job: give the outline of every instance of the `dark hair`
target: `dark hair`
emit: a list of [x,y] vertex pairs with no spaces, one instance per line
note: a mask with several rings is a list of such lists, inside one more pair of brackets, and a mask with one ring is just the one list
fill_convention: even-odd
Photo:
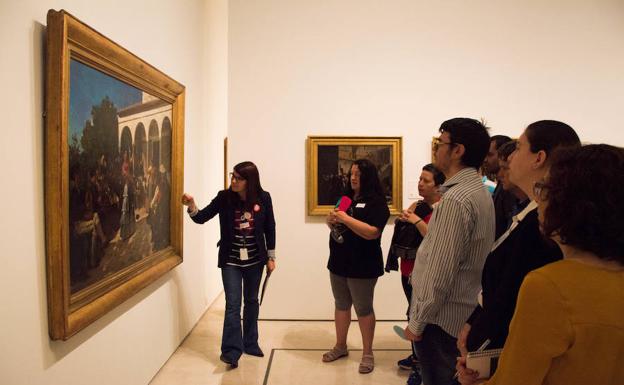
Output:
[[507,143],[512,141],[513,140],[509,137],[505,135],[494,135],[490,137],[490,144],[492,141],[496,142],[496,146],[497,150],[501,148],[501,146]]
[[558,150],[553,159],[546,185],[546,199],[548,203],[544,215],[543,231],[546,236],[558,235],[562,243],[594,254],[602,259],[615,261],[624,266],[624,227],[621,222],[624,217],[624,172],[624,149],[603,144]]
[[443,122],[439,129],[439,133],[448,132],[452,143],[464,145],[465,151],[461,159],[462,164],[469,167],[478,168],[481,166],[489,150],[490,137],[487,131],[488,129],[483,123],[477,120],[468,118],[455,118]]
[[[377,169],[373,163],[367,159],[358,159],[354,161],[349,169],[348,176],[350,182],[351,175],[351,169],[353,165],[357,166],[360,172],[360,195],[363,197],[385,197],[385,194],[381,185]],[[347,185],[346,195],[353,198],[354,192],[349,181]]]
[[[247,182],[246,189],[246,193],[245,210],[251,210],[256,203],[258,203],[259,197],[263,191],[260,181],[259,172],[256,165],[250,161],[244,161],[234,166],[234,170]],[[241,199],[238,194],[232,192],[230,186],[231,197],[235,199],[229,202],[234,203]]]
[[526,136],[529,143],[531,152],[536,153],[543,150],[547,155],[552,156],[551,152],[556,148],[574,146],[580,146],[580,140],[574,129],[565,123],[553,120],[542,120],[530,124],[525,131]]
[[423,171],[427,171],[433,174],[433,176],[434,182],[436,186],[440,185],[444,183],[446,178],[444,174],[432,164],[431,163],[426,165],[422,168]]
[[504,161],[507,161],[510,155],[516,150],[517,146],[517,141],[513,140],[503,144],[502,146],[498,147],[497,154],[498,152],[498,158]]

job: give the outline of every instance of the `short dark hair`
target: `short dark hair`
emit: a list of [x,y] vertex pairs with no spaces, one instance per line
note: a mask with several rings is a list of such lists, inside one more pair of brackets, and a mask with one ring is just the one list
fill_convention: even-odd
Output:
[[[353,165],[357,166],[360,172],[360,195],[364,197],[383,197],[385,196],[379,177],[377,168],[372,162],[367,159],[358,159],[354,161],[349,169],[348,176],[350,181],[351,175],[351,169]],[[347,184],[347,190],[346,195],[352,197],[355,195],[350,183]]]
[[437,186],[442,184],[445,182],[446,178],[444,174],[432,164],[431,163],[424,166],[423,166],[422,170],[425,171],[431,172],[433,176],[434,184]]
[[483,123],[477,120],[469,118],[455,118],[443,122],[439,129],[439,133],[448,132],[452,143],[455,144],[463,144],[465,151],[461,159],[462,164],[469,167],[478,168],[481,166],[489,150],[490,137],[487,131],[488,129]]
[[545,211],[542,229],[546,236],[558,235],[562,243],[594,254],[602,259],[615,261],[624,266],[624,227],[621,222],[624,217],[624,172],[624,149],[603,144],[558,150],[553,159],[546,185],[546,199],[548,203]]
[[517,146],[517,141],[513,140],[503,144],[502,146],[498,147],[497,154],[498,152],[498,158],[504,161],[507,161],[510,155],[516,150]]
[[[252,161],[244,161],[234,166],[234,170],[247,182],[246,188],[247,193],[245,205],[245,210],[251,210],[256,203],[258,203],[260,194],[264,191],[261,186],[258,168]],[[234,193],[237,198],[238,194]]]
[[580,146],[580,140],[574,129],[565,123],[553,120],[541,120],[530,124],[525,131],[526,136],[530,145],[530,149],[533,154],[543,150],[548,156],[552,155],[552,151],[556,148],[574,146]]
[[495,143],[496,141],[496,146],[497,150],[501,148],[501,146],[513,140],[509,137],[505,135],[494,135],[490,137],[490,143],[494,141]]

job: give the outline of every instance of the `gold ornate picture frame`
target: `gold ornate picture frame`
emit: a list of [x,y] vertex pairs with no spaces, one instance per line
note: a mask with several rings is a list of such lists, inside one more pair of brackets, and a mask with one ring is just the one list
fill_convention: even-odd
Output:
[[307,214],[312,216],[319,215],[325,215],[334,208],[336,201],[342,196],[348,182],[349,167],[354,160],[361,158],[369,159],[377,166],[382,186],[386,192],[386,197],[391,214],[398,215],[402,210],[402,137],[360,137],[338,136],[308,136],[307,144]]
[[49,10],[47,17],[47,42],[45,128],[46,143],[45,186],[46,249],[49,332],[51,338],[66,340],[120,304],[182,262],[183,233],[181,196],[183,183],[184,102],[185,87],[64,11]]

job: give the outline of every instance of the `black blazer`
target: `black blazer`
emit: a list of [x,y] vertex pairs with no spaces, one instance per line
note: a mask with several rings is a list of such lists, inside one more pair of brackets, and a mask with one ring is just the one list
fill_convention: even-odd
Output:
[[[228,201],[228,195],[233,193],[228,190],[222,190],[217,195],[206,207],[198,211],[196,215],[190,218],[196,223],[203,224],[219,213],[220,231],[221,238],[217,245],[219,248],[218,268],[222,268],[225,264],[226,258],[231,249],[232,244],[234,221],[234,216],[235,206]],[[254,233],[258,247],[259,257],[261,261],[266,262],[268,258],[267,250],[274,250],[276,241],[275,230],[275,222],[271,197],[268,192],[264,191],[260,194],[258,205],[260,209],[254,213],[254,225],[255,229]]]
[[513,316],[520,287],[524,278],[529,272],[552,262],[562,259],[562,254],[557,244],[541,234],[538,221],[537,208],[528,213],[525,217],[504,241],[493,251],[487,257],[482,274],[482,299],[483,307],[478,305],[467,322],[472,326],[467,339],[467,351],[473,351],[479,348],[487,338],[491,340],[488,349],[502,348],[507,338],[509,325]]

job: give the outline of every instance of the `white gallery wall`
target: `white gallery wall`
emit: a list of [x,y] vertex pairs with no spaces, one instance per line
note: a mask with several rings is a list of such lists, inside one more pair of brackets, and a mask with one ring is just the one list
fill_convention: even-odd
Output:
[[[260,316],[267,319],[333,319],[333,303],[326,266],[328,254],[328,231],[321,217],[306,217],[305,139],[307,135],[379,135],[403,137],[403,207],[410,205],[408,182],[417,180],[421,166],[428,162],[430,141],[442,121],[457,116],[484,118],[492,128],[491,133],[518,136],[528,123],[541,119],[560,119],[574,126],[584,141],[624,145],[621,118],[624,93],[624,2],[616,0],[484,1],[345,0],[337,1],[231,0],[229,14],[229,114],[230,166],[247,158],[259,164],[263,186],[272,193],[277,217],[277,272],[273,275]],[[379,278],[375,303],[378,319],[403,319],[406,304],[397,272]],[[382,246],[387,251],[393,228],[390,224],[384,230]]]
[[51,341],[48,336],[47,320],[44,213],[44,54],[47,9],[64,9],[186,86],[185,190],[197,194],[221,188],[223,183],[223,141],[227,128],[227,2],[223,0],[208,1],[196,0],[173,1],[169,0],[96,1],[0,0],[0,37],[3,49],[0,75],[3,91],[0,96],[3,120],[0,159],[3,168],[0,231],[0,258],[3,267],[0,271],[0,301],[2,308],[0,319],[0,383],[8,385],[34,384],[65,385],[103,384],[146,385],[177,347],[221,290],[220,275],[216,265],[216,243],[218,239],[218,225],[214,223],[198,226],[184,218],[184,262],[130,299],[67,341]]

